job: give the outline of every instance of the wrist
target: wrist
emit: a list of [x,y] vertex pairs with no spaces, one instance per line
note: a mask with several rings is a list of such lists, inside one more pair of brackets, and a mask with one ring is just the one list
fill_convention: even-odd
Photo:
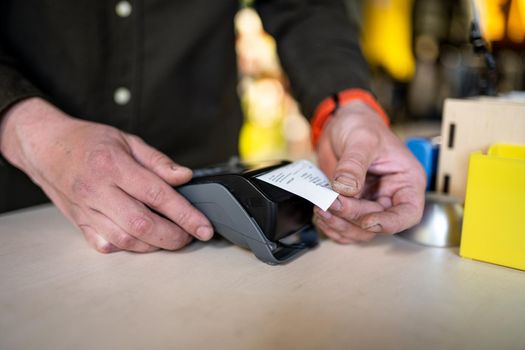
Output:
[[311,135],[312,145],[316,147],[325,125],[331,117],[335,115],[342,107],[351,104],[358,108],[371,109],[388,127],[390,124],[389,118],[377,101],[369,92],[361,89],[348,89],[329,97],[321,102],[315,112],[312,121],[312,131]]
[[6,110],[0,121],[0,152],[7,161],[24,171],[24,145],[28,140],[33,144],[30,146],[38,148],[40,143],[42,142],[43,130],[47,128],[54,128],[65,120],[70,119],[62,112],[48,102],[40,98],[28,98],[16,103]]
[[348,102],[337,109],[328,119],[323,126],[323,131],[330,122],[334,120],[348,116],[348,123],[360,124],[364,123],[369,124],[376,123],[385,127],[389,127],[389,124],[385,121],[384,117],[380,115],[377,111],[368,104],[362,101],[357,99]]

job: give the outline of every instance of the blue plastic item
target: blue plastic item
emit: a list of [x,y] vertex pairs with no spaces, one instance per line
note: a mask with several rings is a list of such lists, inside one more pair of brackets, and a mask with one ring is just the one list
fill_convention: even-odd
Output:
[[426,190],[430,191],[435,189],[435,181],[437,170],[437,164],[439,152],[439,143],[434,142],[430,139],[418,137],[412,137],[406,139],[405,144],[418,160],[422,165],[426,173],[427,177],[427,185]]

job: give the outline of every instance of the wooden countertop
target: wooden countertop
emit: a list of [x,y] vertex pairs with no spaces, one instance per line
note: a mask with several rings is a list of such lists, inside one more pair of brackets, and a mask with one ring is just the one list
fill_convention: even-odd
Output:
[[220,240],[194,244],[179,252],[159,252],[148,254],[121,253],[102,255],[89,248],[78,231],[51,204],[0,216],[0,349],[304,349],[525,349],[525,272],[460,258],[456,249],[428,248],[394,237],[381,237],[366,245],[342,246],[326,240],[316,249],[283,266],[270,266],[260,262],[249,252]]

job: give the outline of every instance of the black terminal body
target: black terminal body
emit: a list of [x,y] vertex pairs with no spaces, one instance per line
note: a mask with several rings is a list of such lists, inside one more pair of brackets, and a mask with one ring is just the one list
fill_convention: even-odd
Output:
[[190,182],[176,189],[206,215],[212,223],[216,232],[238,245],[252,250],[259,259],[271,264],[278,264],[290,260],[301,251],[314,245],[296,244],[287,244],[280,241],[294,234],[301,234],[308,231],[315,232],[311,222],[313,206],[310,202],[294,194],[257,179],[258,176],[288,164],[287,160],[253,165],[237,162],[233,162],[217,166],[194,170],[194,177]]
[[218,183],[226,187],[258,224],[268,239],[273,241],[277,241],[299,230],[311,222],[313,208],[313,204],[302,198],[258,179],[258,176],[290,163],[286,161],[281,161],[252,165],[242,163],[228,164],[194,171],[194,177],[189,185],[197,183]]

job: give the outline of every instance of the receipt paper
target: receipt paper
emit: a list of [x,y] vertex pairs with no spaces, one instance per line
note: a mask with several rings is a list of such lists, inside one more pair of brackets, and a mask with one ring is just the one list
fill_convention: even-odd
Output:
[[332,190],[328,178],[313,164],[306,160],[300,160],[261,175],[256,178],[295,194],[309,201],[320,208],[325,211],[330,207],[337,197],[338,193]]

